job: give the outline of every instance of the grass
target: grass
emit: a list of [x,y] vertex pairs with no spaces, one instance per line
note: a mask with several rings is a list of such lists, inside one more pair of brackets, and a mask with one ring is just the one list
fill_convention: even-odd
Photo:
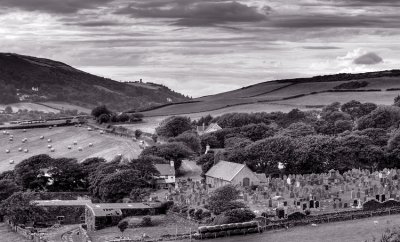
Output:
[[56,108],[54,108],[39,104],[26,102],[20,102],[22,103],[18,103],[3,105],[5,104],[0,104],[0,109],[5,109],[5,107],[10,106],[13,110],[13,112],[18,112],[16,111],[26,109],[29,111],[35,110],[36,111],[41,111],[47,113],[53,112],[54,113],[59,113],[60,111]]
[[63,102],[44,102],[40,104],[43,104],[52,108],[60,110],[64,109],[65,110],[76,110],[80,113],[81,112],[89,114],[91,113],[91,109],[82,107],[76,105],[70,104]]
[[26,242],[31,241],[26,239],[24,237],[12,231],[8,225],[4,223],[0,223],[0,242]]
[[[393,215],[391,216],[375,217],[366,219],[338,222],[318,225],[317,227],[307,226],[297,227],[286,230],[265,232],[262,234],[224,238],[211,240],[217,242],[239,242],[243,241],[252,242],[268,242],[272,241],[277,242],[335,242],[339,241],[348,242],[353,242],[372,241],[373,237],[379,239],[386,229],[396,226],[400,223],[400,215]],[[379,223],[374,223],[375,220]]]
[[[129,228],[124,231],[123,237],[128,237],[131,239],[140,239],[144,233],[152,239],[157,239],[164,235],[168,234],[175,235],[176,233],[181,234],[190,232],[190,227],[194,231],[196,231],[198,227],[198,224],[193,222],[174,215],[160,215],[156,216],[152,216],[152,220],[155,225],[151,227],[147,227]],[[122,234],[116,226],[103,229],[90,234],[90,236],[93,242],[101,242],[110,240],[122,236]],[[136,221],[141,218],[135,217],[132,222],[136,222]],[[128,221],[130,220],[128,217]]]
[[[140,154],[141,150],[138,143],[129,139],[106,134],[101,134],[97,131],[89,131],[84,127],[75,127],[62,127],[50,129],[45,128],[39,129],[28,129],[26,133],[21,130],[9,130],[10,134],[14,135],[14,141],[9,141],[8,137],[1,132],[0,146],[3,148],[0,151],[0,172],[13,169],[14,166],[21,161],[34,155],[43,154],[48,154],[53,157],[63,157],[76,158],[79,162],[90,157],[102,157],[108,160],[113,159],[116,155],[121,154],[130,159],[135,158]],[[29,149],[29,153],[19,152],[18,148]],[[51,144],[55,148],[55,152],[50,151],[47,144]],[[14,160],[16,164],[9,164],[9,160]],[[28,139],[26,143],[21,143],[24,138]],[[51,143],[47,143],[47,139],[52,139]],[[78,145],[73,145],[73,141],[77,141]],[[82,147],[83,151],[78,151],[78,147]],[[5,152],[6,149],[10,150],[10,154]],[[93,143],[93,147],[89,147],[89,143]],[[73,149],[67,149],[69,145]],[[43,135],[44,139],[39,138]]]

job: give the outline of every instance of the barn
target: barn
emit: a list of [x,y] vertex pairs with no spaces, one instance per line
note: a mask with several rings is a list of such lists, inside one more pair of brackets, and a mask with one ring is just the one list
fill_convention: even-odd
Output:
[[217,188],[226,185],[230,184],[235,185],[239,185],[245,187],[256,185],[260,185],[260,181],[259,177],[244,164],[240,164],[231,162],[224,161],[220,161],[216,164],[205,174],[206,178],[206,183],[209,187],[213,188]]

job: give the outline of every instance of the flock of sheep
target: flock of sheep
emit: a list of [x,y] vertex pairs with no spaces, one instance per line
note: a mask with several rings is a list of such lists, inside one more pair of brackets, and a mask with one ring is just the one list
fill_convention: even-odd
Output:
[[[55,152],[56,151],[54,147],[52,145],[52,139],[48,138],[50,139],[47,139],[47,144],[48,142],[47,148],[50,149],[51,152]],[[14,135],[10,134],[10,132],[8,131],[3,131],[3,135],[5,135],[9,136],[9,142],[14,142]],[[18,149],[18,153],[19,152],[29,153],[29,149],[24,149],[21,147],[19,147]],[[20,141],[22,141],[22,143],[26,143],[28,140],[28,138],[24,138]],[[78,145],[78,141],[74,141],[72,146],[77,146]],[[4,151],[8,154],[11,153],[11,150],[7,149]],[[83,149],[80,145],[78,148],[78,151],[83,151]],[[15,161],[10,159],[9,164],[14,164]],[[44,135],[40,136],[40,140],[44,140],[46,138],[43,136]],[[67,147],[67,149],[71,150],[72,148],[71,144],[70,146],[69,144]],[[93,131],[93,129],[89,127],[86,129],[89,131]],[[93,143],[89,143],[89,147],[93,147],[94,145]],[[100,130],[100,134],[104,134],[104,130]],[[27,130],[23,128],[23,132],[27,132]],[[52,129],[51,125],[48,129]],[[123,156],[120,154],[118,154],[118,156]],[[79,127],[81,126],[80,124]]]

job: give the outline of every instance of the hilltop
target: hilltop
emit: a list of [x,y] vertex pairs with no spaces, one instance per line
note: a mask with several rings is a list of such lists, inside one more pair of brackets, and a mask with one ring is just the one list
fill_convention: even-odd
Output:
[[208,114],[217,115],[229,112],[255,112],[288,111],[294,108],[306,109],[311,108],[320,108],[333,102],[347,102],[351,100],[357,100],[363,102],[373,102],[377,104],[389,104],[393,103],[393,98],[400,94],[400,70],[387,70],[389,71],[374,72],[355,74],[341,74],[303,78],[279,80],[260,83],[235,90],[218,94],[198,98],[182,103],[165,105],[147,110],[143,113],[148,117],[186,114],[192,117],[197,117],[201,115]]
[[151,83],[132,82],[128,83],[120,82],[90,74],[82,71],[63,63],[47,59],[8,53],[0,53],[0,104],[7,104],[23,102],[40,103],[46,105],[46,103],[58,103],[69,104],[90,109],[97,105],[104,104],[110,108],[117,111],[121,111],[141,109],[164,104],[171,102],[179,102],[189,100],[183,95],[175,92],[164,86]]

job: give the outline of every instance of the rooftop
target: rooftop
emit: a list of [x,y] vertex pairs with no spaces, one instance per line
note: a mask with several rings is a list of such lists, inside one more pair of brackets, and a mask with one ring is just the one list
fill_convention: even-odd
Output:
[[240,164],[231,162],[224,161],[220,161],[210,169],[206,174],[206,176],[210,177],[217,178],[227,181],[232,181],[232,180],[245,166],[244,164]]
[[119,216],[123,215],[121,209],[149,209],[153,207],[149,204],[139,203],[103,203],[95,204],[91,203],[86,205],[93,213],[94,215],[99,217],[102,216]]
[[35,204],[38,206],[85,206],[86,204],[90,204],[92,203],[91,200],[33,200],[32,199],[31,204]]
[[155,167],[159,172],[161,176],[175,176],[175,168],[173,167],[169,164],[156,164],[154,165]]

